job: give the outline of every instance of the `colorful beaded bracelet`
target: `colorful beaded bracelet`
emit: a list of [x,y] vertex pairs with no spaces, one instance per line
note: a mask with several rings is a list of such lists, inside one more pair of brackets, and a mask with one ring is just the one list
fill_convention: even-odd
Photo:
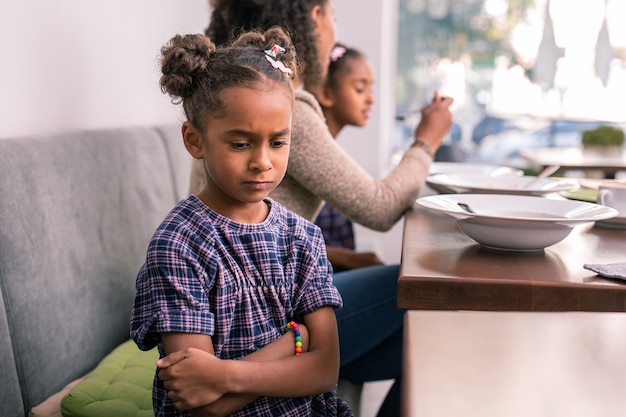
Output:
[[285,333],[289,332],[289,330],[293,329],[295,336],[295,356],[299,355],[302,351],[301,333],[300,333],[298,324],[294,321],[289,321],[285,328]]

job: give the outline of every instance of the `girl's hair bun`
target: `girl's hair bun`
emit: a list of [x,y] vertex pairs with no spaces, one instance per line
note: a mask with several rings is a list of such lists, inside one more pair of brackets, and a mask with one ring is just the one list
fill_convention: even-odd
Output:
[[215,45],[205,35],[197,34],[190,34],[188,35],[177,35],[161,48],[161,56],[162,54],[161,67],[162,75],[160,79],[161,90],[170,95],[176,103],[181,100],[192,96],[198,85],[198,77],[202,77],[204,72],[209,64],[212,54],[216,49]]

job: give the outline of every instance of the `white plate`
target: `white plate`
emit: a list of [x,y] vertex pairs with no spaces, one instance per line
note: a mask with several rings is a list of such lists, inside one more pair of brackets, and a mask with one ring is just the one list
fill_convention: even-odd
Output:
[[[468,236],[486,248],[501,250],[529,252],[541,250],[558,242],[568,236],[574,226],[585,223],[604,220],[614,217],[618,214],[617,210],[596,204],[570,200],[557,200],[531,196],[488,194],[443,194],[419,198],[416,203],[424,207],[447,214],[455,218],[460,229]],[[459,206],[459,202],[468,204],[476,213],[469,213]]]
[[572,190],[578,188],[578,184],[574,181],[549,178],[540,179],[529,188],[526,186],[537,177],[533,176],[515,176],[511,175],[493,176],[483,174],[466,173],[462,174],[443,174],[431,175],[427,177],[426,181],[429,186],[440,193],[479,193],[521,195],[533,195],[538,196],[556,192]]
[[523,176],[523,170],[505,166],[478,163],[448,162],[432,162],[430,169],[430,174],[448,174],[471,173],[482,174],[492,176],[510,175]]

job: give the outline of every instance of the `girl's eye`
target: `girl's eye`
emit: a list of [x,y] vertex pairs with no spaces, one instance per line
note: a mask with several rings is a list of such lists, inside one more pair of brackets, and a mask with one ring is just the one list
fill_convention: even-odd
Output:
[[232,142],[231,145],[234,149],[240,150],[245,148],[248,145],[245,143]]
[[287,145],[287,141],[281,140],[275,140],[277,141],[273,141],[269,144],[274,148],[279,148],[284,146]]

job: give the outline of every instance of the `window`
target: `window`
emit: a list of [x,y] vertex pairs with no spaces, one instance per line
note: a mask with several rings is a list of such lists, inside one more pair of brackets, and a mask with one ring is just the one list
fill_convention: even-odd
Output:
[[397,91],[398,129],[396,149],[405,148],[420,113],[413,113],[429,101],[434,90],[456,98],[453,110],[455,125],[445,143],[461,147],[470,159],[504,163],[514,160],[519,140],[511,139],[510,131],[524,133],[524,146],[568,146],[580,143],[581,131],[600,124],[613,124],[625,128],[626,108],[624,104],[626,89],[626,27],[618,20],[626,15],[626,2],[621,0],[433,0],[400,0]]

